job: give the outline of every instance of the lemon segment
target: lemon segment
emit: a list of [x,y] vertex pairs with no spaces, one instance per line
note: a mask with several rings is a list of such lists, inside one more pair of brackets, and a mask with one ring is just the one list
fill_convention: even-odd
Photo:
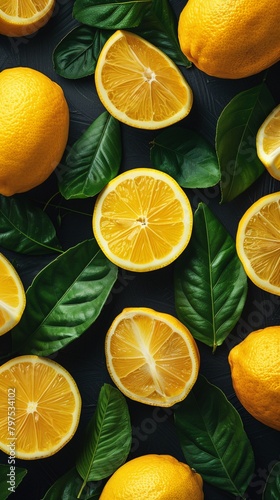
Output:
[[157,48],[142,38],[132,33],[121,30],[117,30],[104,44],[98,59],[95,71],[95,82],[98,95],[105,108],[118,120],[136,128],[149,129],[157,129],[168,126],[181,120],[189,114],[193,101],[193,92],[174,62]]
[[13,266],[5,256],[0,253],[0,336],[11,330],[20,320],[25,308],[26,302],[26,297],[24,288],[21,279]]
[[280,181],[280,105],[278,105],[268,116],[263,123],[259,129],[256,138],[256,144],[257,154],[259,158],[271,176]]
[[273,294],[280,295],[280,268],[279,264],[280,260],[280,192],[276,192],[265,196],[256,201],[244,214],[239,223],[236,238],[236,246],[238,255],[248,276],[255,285],[264,290]]
[[168,407],[185,398],[194,384],[198,375],[200,359],[198,349],[195,341],[188,329],[176,318],[171,315],[155,311],[149,308],[126,308],[115,318],[106,336],[105,347],[106,359],[108,370],[115,384],[129,398],[145,404]]
[[26,1],[20,0],[0,0],[0,33],[7,36],[14,37],[27,36],[37,31],[48,22],[52,15],[55,5],[55,0],[30,0]]
[[[11,442],[14,438],[15,445],[13,450],[17,458],[27,460],[44,458],[54,454],[70,440],[76,431],[79,422],[81,407],[81,397],[77,386],[71,374],[57,363],[47,358],[43,358],[33,355],[26,355],[11,359],[0,367],[0,449],[9,455]],[[8,408],[11,415],[9,430],[7,424]]]
[[96,239],[105,255],[114,263],[122,268],[133,271],[141,272],[154,270],[166,266],[176,259],[188,244],[191,235],[193,223],[193,216],[191,206],[187,196],[175,180],[169,175],[154,169],[144,168],[138,168],[124,172],[110,181],[97,198],[93,213],[93,231]]

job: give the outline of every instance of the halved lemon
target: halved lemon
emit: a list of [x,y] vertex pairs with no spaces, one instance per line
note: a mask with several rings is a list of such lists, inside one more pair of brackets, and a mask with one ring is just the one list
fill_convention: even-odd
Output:
[[126,396],[141,403],[165,407],[171,406],[185,398],[193,386],[197,378],[200,364],[200,358],[197,344],[188,329],[176,318],[169,314],[159,312],[149,308],[126,308],[115,318],[106,336],[105,345],[105,351],[108,370],[112,379],[121,392]]
[[273,294],[280,295],[280,192],[276,192],[262,197],[253,204],[243,215],[239,223],[236,238],[236,244],[237,252],[246,273],[253,283],[260,288]]
[[37,31],[47,23],[52,15],[55,5],[55,0],[0,0],[0,34],[13,37],[27,36]]
[[73,378],[65,368],[52,360],[32,355],[26,355],[11,359],[0,367],[0,449],[10,455],[12,450],[14,456],[20,459],[30,460],[44,458],[54,454],[59,450],[73,437],[79,422],[81,407],[81,397],[77,386]]
[[141,272],[154,270],[168,265],[178,257],[187,245],[191,236],[193,221],[193,215],[190,203],[186,194],[174,179],[166,173],[151,168],[136,168],[122,173],[109,182],[97,198],[93,213],[93,229],[96,240],[104,253],[113,263],[124,269]]
[[257,155],[272,177],[280,181],[280,104],[276,107],[275,107],[265,120],[259,129],[256,137],[256,141]]
[[11,330],[20,320],[24,311],[26,303],[26,297],[24,288],[21,279],[13,266],[5,256],[0,253],[0,336]]
[[95,79],[96,89],[101,101],[108,112],[120,121],[134,127],[145,129],[157,129],[171,125],[181,120],[189,114],[193,101],[193,94],[189,85],[178,68],[169,57],[156,47],[141,37],[128,31],[118,30],[110,37],[104,45],[98,59],[95,71]]

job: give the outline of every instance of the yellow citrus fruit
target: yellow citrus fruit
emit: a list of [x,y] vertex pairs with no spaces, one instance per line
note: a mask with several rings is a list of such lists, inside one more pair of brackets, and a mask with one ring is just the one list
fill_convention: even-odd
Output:
[[114,263],[120,267],[128,270],[141,272],[154,270],[166,266],[175,260],[182,252],[190,240],[193,223],[193,215],[190,203],[186,194],[172,177],[165,173],[151,168],[136,168],[122,173],[109,182],[99,195],[96,201],[93,213],[93,229],[95,237],[105,255]]
[[13,454],[18,458],[26,460],[39,459],[52,455],[62,448],[73,436],[78,426],[81,408],[81,397],[77,386],[73,378],[67,370],[53,360],[32,355],[24,355],[9,360],[0,367],[0,449],[10,455],[12,443]]
[[229,357],[229,361],[233,386],[236,394],[238,398],[246,410],[255,418],[264,424],[275,429],[280,430],[280,365],[279,361],[280,357],[280,326],[272,326],[252,332],[240,343],[230,350]]
[[1,131],[0,140],[0,194],[7,196],[27,191],[37,186],[47,179],[57,166],[61,159],[67,143],[69,126],[69,109],[62,88],[45,75],[34,69],[23,67],[15,67],[4,70],[0,73],[0,127]]
[[190,391],[197,379],[200,362],[200,357],[197,345],[189,330],[176,318],[169,314],[159,312],[149,308],[125,308],[114,320],[107,333],[105,343],[105,350],[107,367],[112,379],[121,392],[131,399],[142,403],[164,407],[169,407],[184,399]]
[[0,335],[2,335],[9,331],[18,323],[22,316],[26,303],[26,297],[24,288],[20,278],[14,267],[4,255],[0,253]]
[[234,79],[247,77],[255,74],[269,67],[280,60],[280,32],[279,27],[280,19],[279,0],[264,0],[260,2],[253,0],[189,0],[180,15],[178,26],[178,36],[181,49],[188,59],[198,68],[207,74],[216,77]]
[[98,95],[105,108],[118,120],[136,128],[149,129],[157,129],[171,125],[181,120],[189,114],[193,101],[193,94],[191,89],[182,74],[172,60],[156,47],[142,38],[132,33],[121,30],[117,30],[107,41],[102,49],[98,59],[95,71],[95,82]]
[[260,127],[257,134],[256,139],[256,144],[257,154],[259,158],[262,162],[268,171],[275,179],[280,180],[280,105],[279,105],[273,109],[273,110],[268,116]]
[[280,274],[279,270],[280,252],[280,192],[275,192],[262,197],[254,203],[251,206],[244,214],[239,222],[236,238],[236,244],[237,252],[247,275],[255,285],[264,290],[273,294],[280,295]]
[[180,462],[172,456],[168,455],[147,454],[128,461],[118,469],[108,480],[100,496],[100,500],[187,500],[204,500],[203,487],[203,481],[201,475],[189,467],[187,464]]
[[52,15],[55,5],[55,0],[30,0],[26,1],[20,0],[0,0],[0,34],[13,37],[27,36],[37,31],[47,23]]

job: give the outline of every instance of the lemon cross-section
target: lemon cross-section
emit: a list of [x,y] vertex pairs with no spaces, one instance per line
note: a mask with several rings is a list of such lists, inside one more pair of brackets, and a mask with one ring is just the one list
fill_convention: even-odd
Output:
[[0,367],[0,449],[9,455],[11,442],[15,443],[13,451],[15,457],[27,460],[44,458],[54,454],[64,446],[73,436],[78,426],[81,409],[81,397],[77,386],[73,378],[67,370],[59,364],[47,358],[43,358],[33,355],[26,355],[11,359]]
[[108,370],[117,387],[128,397],[146,404],[166,407],[172,405],[186,397],[196,380],[199,368],[199,353],[195,340],[187,328],[176,318],[171,315],[148,308],[126,308],[116,317],[108,331],[105,344],[106,359]]
[[147,129],[157,129],[168,126],[181,120],[187,116],[192,108],[193,98],[192,90],[184,77],[172,60],[159,49],[138,35],[124,30],[118,30],[107,40],[102,49],[98,59],[95,71],[95,82],[98,95],[105,108],[117,119],[133,127]]
[[137,168],[125,172],[110,181],[98,197],[95,204],[93,215],[93,229],[95,237],[105,255],[114,263],[124,269],[141,272],[150,271],[166,266],[172,262],[180,255],[187,245],[191,237],[193,222],[193,213],[188,197],[175,180],[169,175],[157,170],[148,168]]

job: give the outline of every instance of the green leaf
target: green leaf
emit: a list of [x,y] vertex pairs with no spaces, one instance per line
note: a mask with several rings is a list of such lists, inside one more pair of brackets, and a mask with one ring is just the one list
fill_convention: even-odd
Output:
[[247,435],[244,430],[240,416],[219,388],[209,383],[201,374],[186,399],[175,408],[175,424],[182,449],[187,463],[199,473],[200,473],[205,481],[214,486],[237,496],[242,496],[249,485],[254,469],[254,458],[252,448]]
[[247,278],[236,252],[235,243],[224,227],[205,204],[200,203],[195,213],[193,231],[189,245],[177,261],[175,267],[175,304],[178,317],[189,329],[194,337],[215,349],[228,335],[239,319],[245,303],[247,292]]
[[94,73],[98,57],[103,46],[106,41],[112,33],[111,31],[96,29],[85,25],[81,25],[76,27],[65,36],[55,48],[53,54],[53,62],[55,71],[64,78],[73,79],[77,79],[85,77]]
[[267,478],[265,487],[263,493],[262,500],[279,500],[280,496],[280,463],[279,461],[275,463],[274,463],[269,472],[269,474]]
[[81,452],[76,461],[76,468],[86,484],[88,481],[104,479],[110,475],[125,462],[130,450],[132,437],[130,418],[126,400],[119,390],[108,384],[104,384],[101,389],[98,400],[96,410],[86,430],[84,443]]
[[152,141],[151,156],[151,162],[154,167],[167,173],[177,180],[182,187],[189,188],[204,188],[213,186],[219,182],[220,178],[220,172],[218,162],[214,148],[203,138],[195,132],[175,126],[168,130],[165,130],[161,133]]
[[74,198],[83,198],[92,197],[101,191],[101,190],[117,173],[120,167],[122,150],[121,143],[120,123],[106,111],[105,111],[92,123],[72,147],[66,158],[66,164],[58,166],[58,183],[60,191],[63,197],[67,199]]
[[0,195],[0,224],[1,246],[9,250],[25,254],[36,255],[49,254],[55,252],[61,252],[61,246],[58,240],[54,226],[46,213],[21,196],[7,197]]
[[[46,493],[43,498],[43,500],[73,500],[77,498],[80,491],[83,485],[83,481],[76,469],[77,468],[73,468],[68,471],[55,482]],[[79,496],[80,500],[98,500],[102,491],[104,485],[100,482],[90,482],[84,485],[82,494]]]
[[105,302],[117,277],[117,267],[108,260],[101,251],[96,241],[94,239],[84,241],[66,251],[39,272],[26,292],[26,307],[20,322],[12,331],[12,336],[14,348],[22,353],[31,353],[46,356],[57,351],[76,339],[93,323],[100,313]]
[[231,201],[244,191],[264,172],[265,168],[257,156],[256,149],[256,134],[261,124],[275,105],[273,98],[266,84],[262,84],[240,93],[232,99],[222,112],[217,122],[216,135],[216,150],[219,161],[221,173],[221,182],[222,202]]
[[[27,469],[16,467],[12,461],[11,464],[9,465],[0,464],[0,500],[5,500],[13,493],[15,493],[16,489],[23,479],[27,473]],[[11,461],[14,460],[10,458],[9,460]]]
[[153,0],[117,0],[113,2],[110,0],[75,0],[73,11],[73,16],[80,22],[84,24],[96,27],[115,30],[120,29],[124,29],[138,26],[142,19],[147,7]]
[[153,0],[149,8],[143,18],[139,26],[130,30],[137,34],[156,46],[164,52],[177,64],[186,67],[192,66],[191,62],[186,57],[182,52],[178,40],[177,30],[178,26],[178,22],[173,10],[168,0]]

